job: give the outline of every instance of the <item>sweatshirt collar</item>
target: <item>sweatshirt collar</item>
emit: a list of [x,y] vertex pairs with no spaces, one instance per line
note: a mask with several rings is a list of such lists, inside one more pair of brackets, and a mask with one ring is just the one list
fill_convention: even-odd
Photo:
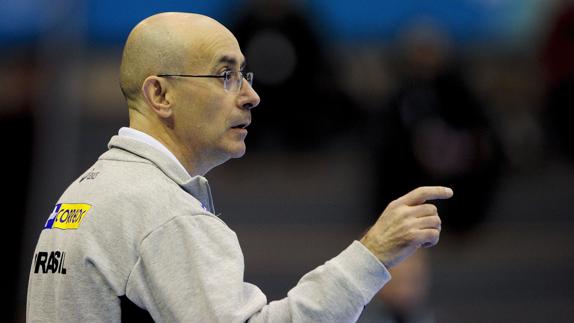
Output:
[[[203,207],[210,212],[215,214],[212,196],[208,182],[205,177],[198,175],[192,177],[175,158],[172,153],[173,158],[159,147],[144,140],[135,139],[133,136],[123,135],[123,131],[119,136],[113,136],[108,144],[109,151],[100,158],[103,159],[114,159],[127,160],[123,158],[113,149],[119,149],[147,160],[156,166],[168,177],[201,202]],[[156,140],[158,144],[167,149]]]
[[145,143],[155,148],[163,153],[174,161],[180,167],[187,172],[184,167],[181,163],[171,151],[164,145],[159,141],[153,137],[141,131],[128,127],[121,127],[117,134],[121,137],[128,137]]

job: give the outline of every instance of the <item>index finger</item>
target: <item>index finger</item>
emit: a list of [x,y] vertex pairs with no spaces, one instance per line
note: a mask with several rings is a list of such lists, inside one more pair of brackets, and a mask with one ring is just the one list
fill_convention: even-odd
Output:
[[399,204],[404,204],[409,206],[413,206],[422,204],[429,200],[446,199],[453,197],[453,190],[447,187],[439,186],[430,186],[426,187],[421,187],[417,188],[403,196],[394,201]]

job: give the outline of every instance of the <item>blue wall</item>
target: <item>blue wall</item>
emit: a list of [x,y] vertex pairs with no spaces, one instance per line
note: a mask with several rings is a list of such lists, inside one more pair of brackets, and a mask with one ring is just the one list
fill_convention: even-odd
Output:
[[[392,40],[403,26],[421,17],[433,21],[446,30],[458,41],[506,40],[527,33],[540,1],[531,0],[356,0],[352,2],[347,0],[307,0],[306,9],[317,25],[333,41],[359,41]],[[218,0],[190,1],[165,0],[159,1],[113,0],[60,1],[34,0],[2,0],[0,4],[0,44],[3,44],[33,39],[49,28],[57,18],[67,2],[85,6],[78,10],[85,19],[86,29],[89,41],[99,43],[122,43],[132,26],[145,17],[157,12],[166,11],[190,11],[206,14],[226,23],[230,23],[247,1]]]

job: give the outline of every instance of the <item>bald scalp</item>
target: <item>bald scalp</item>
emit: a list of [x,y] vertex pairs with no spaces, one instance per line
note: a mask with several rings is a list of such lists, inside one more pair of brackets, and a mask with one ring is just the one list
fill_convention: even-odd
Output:
[[205,44],[206,34],[224,28],[221,24],[209,17],[197,14],[187,13],[177,13],[162,13],[146,18],[133,28],[128,37],[123,52],[120,73],[120,86],[130,109],[139,108],[137,103],[141,98],[141,87],[145,79],[149,76],[161,73],[185,73],[192,68],[204,62],[206,53]]

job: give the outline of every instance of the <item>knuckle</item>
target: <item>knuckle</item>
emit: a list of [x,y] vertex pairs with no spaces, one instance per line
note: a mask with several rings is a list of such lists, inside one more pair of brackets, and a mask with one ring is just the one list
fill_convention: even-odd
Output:
[[437,215],[435,216],[436,222],[439,226],[442,225],[442,221],[440,217]]
[[440,234],[438,230],[427,230],[424,235],[423,238],[425,241],[434,241],[439,239]]
[[429,223],[433,225],[434,226],[440,225],[441,224],[441,220],[439,216],[435,215],[434,216],[428,217]]
[[431,204],[425,204],[421,206],[421,212],[425,215],[432,215],[437,213],[438,211],[437,207],[435,205]]
[[412,192],[414,193],[416,197],[420,197],[424,196],[427,189],[426,187],[419,187]]
[[408,207],[405,205],[397,205],[392,211],[393,214],[402,215],[408,212]]
[[405,231],[413,231],[410,233],[416,233],[417,229],[418,231],[418,226],[417,219],[412,219],[404,217],[403,220],[403,224],[402,224]]
[[406,194],[405,196],[407,196],[411,198],[417,198],[421,196],[423,191],[421,187],[417,187]]
[[409,241],[416,241],[420,239],[419,236],[419,235],[416,229],[411,228],[407,230],[406,231],[406,239]]

